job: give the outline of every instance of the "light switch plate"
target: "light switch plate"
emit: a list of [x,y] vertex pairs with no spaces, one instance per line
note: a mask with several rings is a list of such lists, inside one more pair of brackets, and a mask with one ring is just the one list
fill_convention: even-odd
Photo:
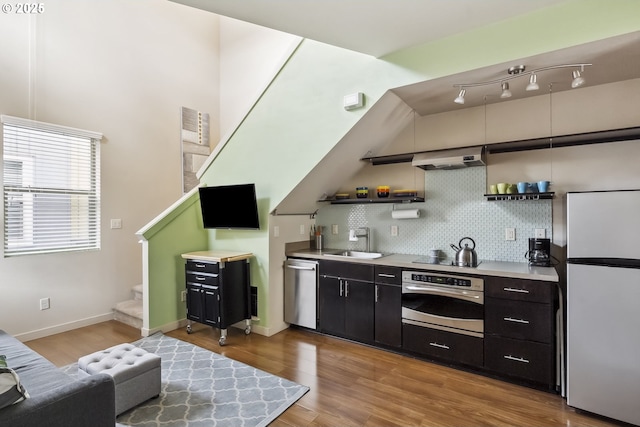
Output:
[[339,229],[337,224],[332,224],[331,228],[333,236],[334,235],[340,234],[339,233]]
[[505,240],[510,241],[514,241],[516,240],[515,235],[515,228],[505,228]]
[[392,225],[390,231],[391,236],[398,236],[398,226],[394,225]]

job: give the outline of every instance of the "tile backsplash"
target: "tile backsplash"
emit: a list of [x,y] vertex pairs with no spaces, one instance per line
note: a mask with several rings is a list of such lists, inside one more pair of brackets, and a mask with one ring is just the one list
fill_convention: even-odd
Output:
[[[479,260],[526,262],[524,255],[528,248],[528,238],[534,237],[535,229],[546,229],[546,237],[551,238],[552,228],[552,200],[502,201],[487,201],[484,195],[486,191],[486,167],[473,167],[468,169],[425,171],[425,202],[406,204],[361,204],[327,205],[318,211],[315,224],[324,226],[323,237],[327,248],[365,250],[365,241],[352,242],[348,240],[349,229],[369,226],[371,235],[371,250],[376,252],[426,255],[431,248],[439,249],[450,261],[456,253],[449,244],[457,245],[462,237],[471,237],[475,242]],[[392,219],[392,209],[420,209],[420,217],[413,219]],[[505,228],[516,228],[516,241],[505,240]],[[340,232],[336,235],[331,234],[332,224],[337,224]],[[398,236],[391,236],[391,226],[398,226]]]

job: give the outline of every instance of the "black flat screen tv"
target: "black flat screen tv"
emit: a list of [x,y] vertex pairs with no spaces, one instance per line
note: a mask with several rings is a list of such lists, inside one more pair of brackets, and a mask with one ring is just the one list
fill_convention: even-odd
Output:
[[256,194],[255,191],[255,184],[241,184],[237,185],[233,185],[206,187],[199,187],[200,202],[204,228],[209,229],[259,229],[259,223]]

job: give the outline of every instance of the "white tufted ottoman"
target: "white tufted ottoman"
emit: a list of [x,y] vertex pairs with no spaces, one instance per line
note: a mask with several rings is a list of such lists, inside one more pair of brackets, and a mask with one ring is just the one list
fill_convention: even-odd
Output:
[[115,384],[115,398],[116,416],[138,405],[151,398],[156,397],[160,394],[161,386],[161,358],[157,355],[148,352],[130,344],[121,344],[80,358],[78,362],[78,374],[87,376],[99,373],[106,373],[113,377]]

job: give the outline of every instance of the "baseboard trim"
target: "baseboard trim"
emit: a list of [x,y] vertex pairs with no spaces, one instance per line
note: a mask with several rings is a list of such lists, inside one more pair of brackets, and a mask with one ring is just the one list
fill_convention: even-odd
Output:
[[53,326],[20,334],[14,335],[14,337],[23,342],[41,338],[87,326],[112,320],[114,319],[114,312],[110,312],[100,315],[91,317]]
[[[166,333],[187,326],[187,318],[168,323],[159,327],[148,329],[150,328],[142,328],[141,333],[144,338],[158,332]],[[284,322],[276,328],[266,327],[254,324],[251,328],[252,333],[254,333],[269,337],[289,327]],[[246,326],[245,321],[241,321],[231,326],[244,330]]]

